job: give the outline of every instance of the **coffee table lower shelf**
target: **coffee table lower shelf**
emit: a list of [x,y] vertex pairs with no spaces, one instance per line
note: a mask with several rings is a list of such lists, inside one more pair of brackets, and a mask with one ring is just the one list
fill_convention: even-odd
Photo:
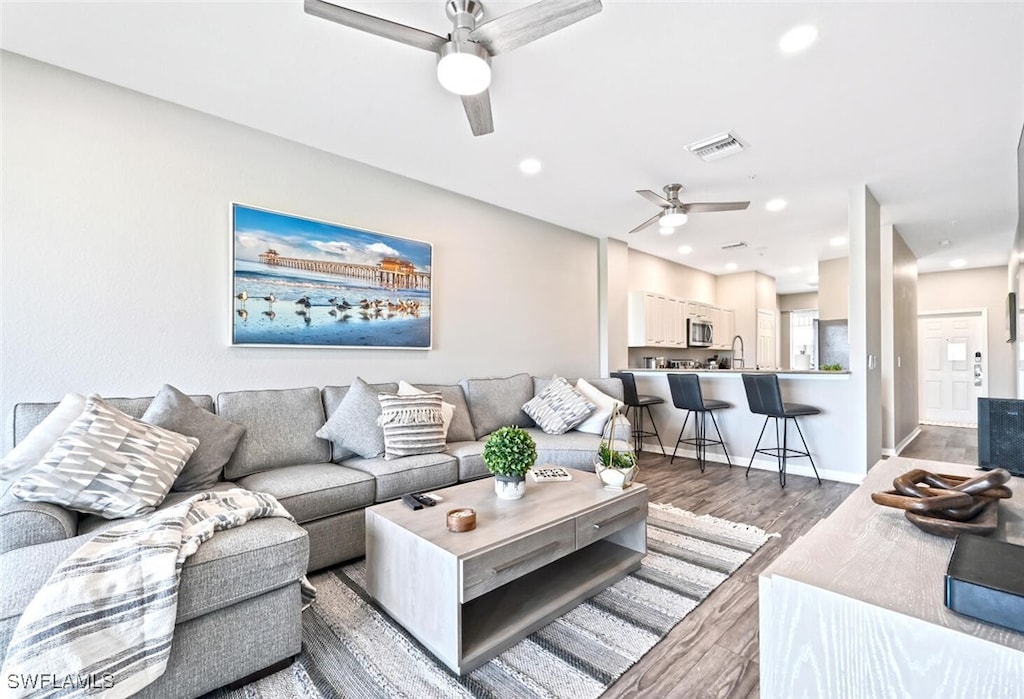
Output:
[[598,541],[463,605],[461,610],[462,656],[454,666],[445,661],[454,670],[462,674],[482,664],[528,635],[639,568],[644,554],[608,541]]

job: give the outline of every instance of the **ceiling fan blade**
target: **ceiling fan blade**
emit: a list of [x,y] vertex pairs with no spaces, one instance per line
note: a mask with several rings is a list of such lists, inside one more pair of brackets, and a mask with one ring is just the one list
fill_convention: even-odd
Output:
[[489,91],[485,90],[479,94],[462,96],[462,102],[471,126],[474,136],[486,135],[494,131]]
[[601,0],[541,0],[533,4],[498,17],[479,26],[470,33],[468,38],[484,47],[492,56],[500,53],[507,52],[594,15],[602,10]]
[[664,208],[671,206],[671,202],[650,190],[636,190],[636,193],[640,195],[652,203],[653,203]]
[[706,203],[695,203],[683,204],[682,207],[686,213],[697,213],[740,210],[748,209],[750,202],[728,202]]
[[635,233],[649,226],[654,223],[660,218],[662,214],[658,213],[652,217],[629,232],[629,234]]
[[375,35],[436,53],[448,42],[448,38],[400,24],[381,18],[338,6],[322,0],[304,0],[304,10],[308,14]]

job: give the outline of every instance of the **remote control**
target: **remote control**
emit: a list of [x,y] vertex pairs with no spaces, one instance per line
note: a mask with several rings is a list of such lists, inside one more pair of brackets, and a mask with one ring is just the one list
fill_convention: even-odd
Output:
[[432,497],[419,493],[414,493],[410,496],[423,506],[432,507],[436,504],[436,500]]
[[406,494],[401,497],[404,504],[414,510],[418,510],[423,509],[423,505],[415,498],[413,494]]

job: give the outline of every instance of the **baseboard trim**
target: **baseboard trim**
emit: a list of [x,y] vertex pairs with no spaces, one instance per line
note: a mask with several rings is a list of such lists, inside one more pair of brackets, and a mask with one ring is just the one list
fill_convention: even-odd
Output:
[[[859,474],[818,467],[818,473],[822,480],[850,483],[859,485],[867,474]],[[814,471],[806,459],[787,461],[787,475],[794,475],[814,478]],[[776,460],[758,458],[753,461],[751,467],[758,470],[778,472],[778,465]],[[729,465],[723,453],[714,453],[709,450],[705,458],[705,462]],[[693,448],[681,449],[676,454],[677,458],[697,459],[696,452]],[[733,466],[739,467],[745,470],[748,462],[748,458],[738,459],[735,455],[729,454]],[[661,453],[656,449],[650,450],[644,449],[655,453]],[[671,456],[670,450],[666,456]]]
[[899,455],[915,438],[921,434],[920,424],[905,438],[896,446],[894,455]]

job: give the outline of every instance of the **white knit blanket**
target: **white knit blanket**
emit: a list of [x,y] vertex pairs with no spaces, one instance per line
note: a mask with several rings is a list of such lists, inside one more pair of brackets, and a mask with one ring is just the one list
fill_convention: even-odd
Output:
[[[99,533],[58,566],[27,607],[15,629],[1,673],[7,697],[128,697],[157,679],[165,671],[171,648],[177,609],[178,584],[184,561],[217,531],[237,527],[250,520],[265,517],[292,517],[272,496],[239,489],[204,493],[145,517],[133,519]],[[303,598],[310,602],[315,591],[303,577]]]

